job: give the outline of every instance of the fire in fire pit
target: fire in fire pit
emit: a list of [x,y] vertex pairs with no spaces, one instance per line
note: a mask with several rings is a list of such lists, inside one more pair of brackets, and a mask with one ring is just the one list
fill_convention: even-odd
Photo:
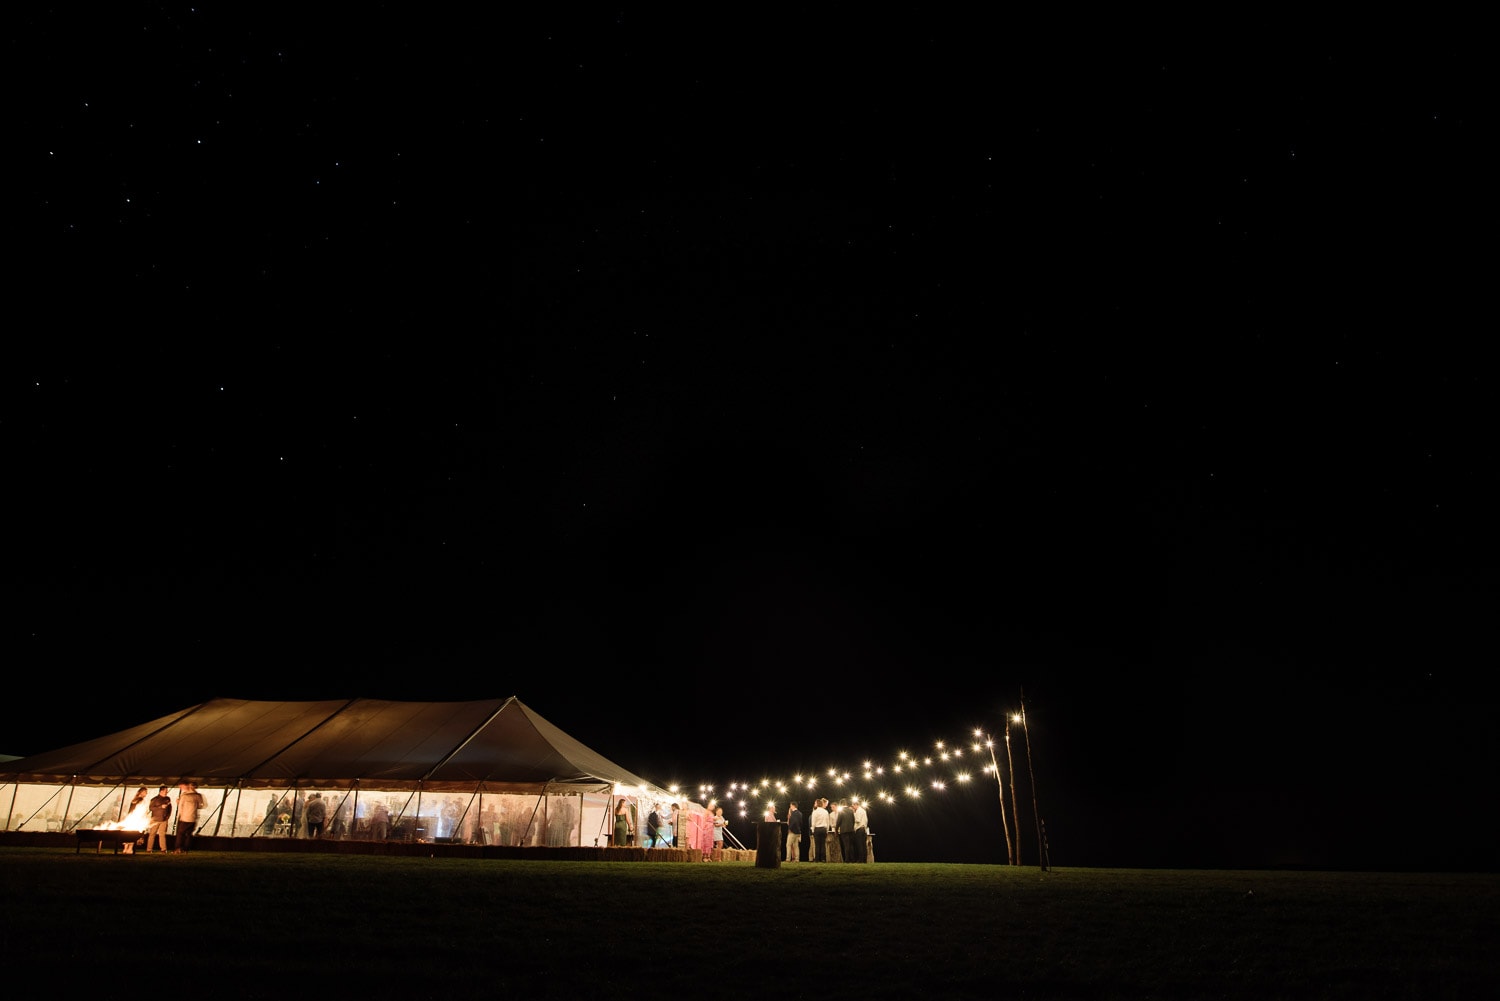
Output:
[[149,828],[149,800],[144,799],[119,822],[106,822],[93,829],[75,831],[78,837],[75,855],[86,842],[96,844],[96,854],[106,842],[112,845],[115,853],[133,854],[137,841],[143,841],[144,833]]
[[132,831],[143,834],[149,827],[150,821],[150,799],[142,799],[120,822],[108,822],[98,825],[95,829],[101,831]]
[[144,839],[144,832],[115,828],[101,828],[97,829],[81,829],[76,831],[77,839],[76,855],[84,844],[95,844],[97,854],[106,843],[111,845],[115,853],[133,854],[137,842]]

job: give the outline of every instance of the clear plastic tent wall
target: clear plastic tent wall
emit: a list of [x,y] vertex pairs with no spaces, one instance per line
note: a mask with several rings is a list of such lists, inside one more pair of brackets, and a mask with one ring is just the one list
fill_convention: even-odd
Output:
[[[545,793],[538,795],[474,792],[467,795],[410,791],[302,788],[273,791],[198,787],[209,805],[196,822],[198,834],[239,838],[270,837],[309,838],[306,805],[315,792],[328,806],[321,835],[324,839],[551,847],[607,844],[612,828],[612,793]],[[0,800],[9,810],[0,830],[62,832],[104,829],[146,829],[137,816],[126,814],[125,807],[136,786],[101,787],[10,783],[0,787]],[[618,793],[640,803],[641,792],[622,788]],[[169,788],[175,818],[178,788]]]

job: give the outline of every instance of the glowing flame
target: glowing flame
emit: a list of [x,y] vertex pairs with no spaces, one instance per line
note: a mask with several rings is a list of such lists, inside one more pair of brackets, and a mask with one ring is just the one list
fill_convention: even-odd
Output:
[[149,814],[150,798],[143,798],[141,802],[133,809],[120,822],[107,822],[96,825],[95,829],[104,830],[146,831],[150,823]]

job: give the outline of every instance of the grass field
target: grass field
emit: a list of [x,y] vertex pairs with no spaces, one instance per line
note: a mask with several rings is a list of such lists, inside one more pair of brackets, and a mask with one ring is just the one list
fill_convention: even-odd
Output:
[[102,999],[139,993],[232,998],[397,998],[526,997],[653,1001],[670,998],[1195,998],[1485,999],[1500,997],[1500,875],[1012,868],[937,864],[809,865],[602,863],[203,852],[182,856],[120,856],[46,848],[0,848],[1,956],[11,984],[38,983],[46,993]]

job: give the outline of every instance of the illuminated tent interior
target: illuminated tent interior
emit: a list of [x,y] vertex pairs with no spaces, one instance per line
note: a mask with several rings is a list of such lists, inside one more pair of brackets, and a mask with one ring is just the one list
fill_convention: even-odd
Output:
[[315,794],[326,803],[324,839],[521,846],[586,846],[607,844],[612,827],[612,798],[627,795],[641,814],[673,797],[575,740],[513,696],[507,699],[457,702],[406,702],[365,699],[287,702],[214,699],[120,732],[49,752],[0,763],[0,830],[57,832],[144,827],[144,806],[128,813],[126,803],[139,787],[153,794],[165,784],[175,800],[178,782],[193,781],[209,803],[196,828],[200,836],[239,838],[306,837],[305,805]]

